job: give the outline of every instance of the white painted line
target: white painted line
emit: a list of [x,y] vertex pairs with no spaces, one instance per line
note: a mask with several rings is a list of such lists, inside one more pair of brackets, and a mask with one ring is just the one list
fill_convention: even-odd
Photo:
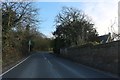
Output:
[[51,63],[48,59],[48,63],[51,64]]
[[52,65],[51,62],[47,59],[48,58],[43,55],[44,59],[48,61],[47,62],[51,65]]
[[[54,77],[57,78],[61,78],[60,74],[57,72],[56,71],[53,66],[54,65],[50,62],[51,61],[47,59],[48,63],[51,67],[53,73],[54,72],[55,73]],[[55,75],[56,75],[56,76],[55,77]]]
[[0,75],[0,77],[1,77],[8,72],[16,67],[22,63],[30,57],[29,55],[28,57],[23,60],[11,68]]
[[48,58],[44,57],[45,60],[48,60],[46,59]]

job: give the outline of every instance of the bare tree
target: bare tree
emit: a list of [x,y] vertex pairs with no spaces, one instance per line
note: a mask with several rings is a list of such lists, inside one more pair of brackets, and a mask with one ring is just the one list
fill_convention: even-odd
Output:
[[28,40],[31,39],[31,33],[32,29],[35,29],[36,27],[36,25],[39,20],[37,17],[37,10],[39,10],[35,8],[31,5],[33,4],[29,2],[3,2],[2,5],[2,41],[3,39],[2,43],[3,57],[3,61],[4,61],[3,65],[7,65],[7,63],[9,63],[13,61],[17,61],[17,59],[21,58],[23,56],[29,55],[28,52]]
[[91,19],[82,11],[78,9],[70,7],[63,7],[60,13],[56,16],[55,21],[56,30],[53,34],[55,37],[55,45],[56,49],[59,49],[63,47],[77,46],[85,44],[85,43],[90,41],[94,41],[93,38],[97,36],[97,32],[95,28],[93,28],[94,24],[93,24]]

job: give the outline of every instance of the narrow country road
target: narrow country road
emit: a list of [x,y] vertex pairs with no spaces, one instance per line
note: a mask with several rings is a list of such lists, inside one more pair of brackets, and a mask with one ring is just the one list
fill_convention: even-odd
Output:
[[112,78],[111,76],[107,74],[85,66],[80,64],[75,63],[70,61],[53,55],[46,52],[40,52],[33,54],[27,59],[22,63],[8,72],[1,77],[6,78]]

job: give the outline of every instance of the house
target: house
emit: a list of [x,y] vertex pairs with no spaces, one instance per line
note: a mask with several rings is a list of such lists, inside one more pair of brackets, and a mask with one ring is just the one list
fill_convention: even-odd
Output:
[[108,33],[108,34],[100,36],[98,38],[100,42],[100,43],[104,44],[105,43],[111,42],[111,33]]

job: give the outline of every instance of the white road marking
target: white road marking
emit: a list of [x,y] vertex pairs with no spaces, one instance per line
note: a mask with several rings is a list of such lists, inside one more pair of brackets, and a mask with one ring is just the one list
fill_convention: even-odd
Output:
[[0,75],[1,78],[4,74],[5,74],[9,72],[9,71],[13,69],[22,63],[30,57],[29,55],[28,57],[23,60],[11,68]]
[[48,58],[44,57],[45,60],[48,60],[46,59]]
[[55,72],[57,71],[53,68],[53,64],[47,59],[48,63],[51,67],[52,70],[55,74],[55,76],[53,77],[57,78],[61,78],[61,77],[58,72]]
[[48,59],[48,63],[51,64],[53,64],[49,61]]
[[47,60],[47,58],[43,55],[42,55],[45,60]]
[[55,72],[57,71],[53,68],[53,65],[48,58],[44,55],[43,56],[44,58],[48,63],[51,67],[52,71],[53,72],[54,72],[56,76],[53,77],[57,78],[61,78],[61,76],[57,73],[59,72]]

